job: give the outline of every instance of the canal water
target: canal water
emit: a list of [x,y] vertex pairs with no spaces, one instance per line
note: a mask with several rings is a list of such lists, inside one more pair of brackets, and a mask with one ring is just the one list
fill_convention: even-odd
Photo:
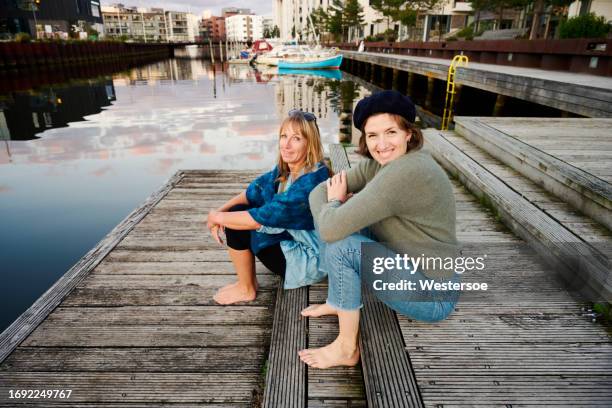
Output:
[[283,72],[256,70],[244,65],[212,65],[204,60],[167,60],[103,78],[87,79],[71,83],[5,93],[0,99],[0,332],[8,326],[117,224],[179,169],[270,169],[276,158],[278,125],[290,109],[297,108],[316,113],[324,142],[350,141],[350,113],[355,102],[371,92],[337,72]]

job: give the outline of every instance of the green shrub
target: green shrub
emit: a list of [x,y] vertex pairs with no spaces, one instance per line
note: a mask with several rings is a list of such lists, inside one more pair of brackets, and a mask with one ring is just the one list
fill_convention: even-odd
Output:
[[474,35],[473,29],[472,26],[467,26],[469,27],[465,27],[453,35],[456,37],[459,38],[473,37]]
[[28,43],[30,42],[32,38],[31,38],[30,34],[21,32],[22,33],[17,33],[14,38],[16,42],[24,43]]
[[378,34],[379,35],[367,36],[365,39],[366,42],[375,42],[384,41],[384,35]]
[[562,22],[559,27],[559,32],[560,38],[598,38],[605,37],[610,30],[610,24],[608,24],[603,16],[596,16],[593,12],[585,15],[574,17]]

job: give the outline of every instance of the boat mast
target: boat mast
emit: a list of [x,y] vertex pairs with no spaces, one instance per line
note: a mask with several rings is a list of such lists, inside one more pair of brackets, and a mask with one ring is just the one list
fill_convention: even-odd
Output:
[[317,46],[320,46],[319,37],[317,34],[316,29],[312,21],[310,13],[308,16],[308,20],[310,25],[312,28],[316,43]]

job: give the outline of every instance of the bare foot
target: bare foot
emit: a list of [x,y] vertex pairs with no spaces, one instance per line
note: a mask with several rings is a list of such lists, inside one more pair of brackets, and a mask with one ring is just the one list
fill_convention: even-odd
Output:
[[355,345],[348,347],[341,345],[340,341],[337,339],[330,344],[321,348],[300,350],[298,353],[301,360],[311,367],[322,369],[338,366],[355,366],[359,361],[360,356],[359,352],[359,348]]
[[328,304],[321,304],[311,305],[301,311],[301,315],[307,317],[318,317],[326,315],[338,315],[337,310]]
[[[235,288],[239,285],[239,281],[232,283],[222,287],[222,288],[219,289],[217,293],[220,293],[227,290]],[[255,289],[256,291],[259,289],[259,285],[258,282],[255,282]]]
[[256,289],[252,288],[247,288],[241,285],[233,284],[235,286],[229,285],[220,289],[213,298],[218,304],[225,305],[233,304],[235,303],[252,301],[256,299]]

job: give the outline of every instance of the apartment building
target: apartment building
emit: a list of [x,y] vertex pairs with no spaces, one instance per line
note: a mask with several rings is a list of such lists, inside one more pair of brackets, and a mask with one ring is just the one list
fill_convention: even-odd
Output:
[[126,7],[121,4],[107,6],[103,6],[102,11],[105,35],[109,37],[113,37],[117,38],[124,37],[138,41],[149,42],[167,41],[167,23],[163,9],[157,8],[153,8],[149,9],[133,7]]
[[226,34],[229,41],[239,41],[241,42],[252,41],[263,38],[263,23],[264,17],[257,15],[246,15],[239,14],[230,16],[225,19],[226,25]]
[[[441,27],[447,31],[452,28],[465,25],[469,14],[472,10],[468,1],[454,0],[446,0],[434,10],[420,15],[415,28],[401,27],[400,23],[392,22],[388,24],[384,16],[370,6],[370,0],[358,0],[363,9],[364,23],[362,27],[350,30],[349,35],[349,40],[355,40],[384,33],[388,29],[393,29],[399,33],[400,38],[413,37],[413,39],[420,39],[430,36],[430,31]],[[275,0],[274,6],[275,18],[275,24],[280,28],[281,38],[287,40],[293,38],[304,40],[310,40],[314,37],[308,18],[312,11],[319,7],[328,10],[330,6],[331,0]]]
[[226,26],[224,17],[216,16],[210,16],[210,17],[202,19],[200,27],[200,35],[203,40],[207,41],[209,38],[213,41],[225,41],[226,37]]
[[199,19],[195,15],[186,12],[166,11],[160,8],[148,8],[126,7],[121,4],[102,7],[102,14],[104,22],[104,33],[110,37],[126,37],[137,41],[150,42],[193,42],[199,34]]
[[0,37],[8,38],[18,33],[28,33],[34,38],[67,38],[73,24],[79,30],[84,33],[86,26],[93,27],[102,37],[104,29],[100,8],[100,1],[80,0],[67,0],[43,1],[36,3],[32,0],[11,1],[5,0],[0,2]]

